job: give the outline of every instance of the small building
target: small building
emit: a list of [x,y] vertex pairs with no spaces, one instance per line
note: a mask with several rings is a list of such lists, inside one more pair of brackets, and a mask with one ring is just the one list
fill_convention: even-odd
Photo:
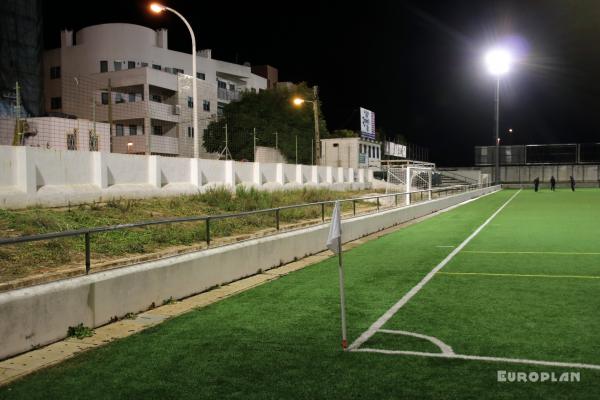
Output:
[[381,142],[369,140],[357,137],[352,137],[348,138],[343,138],[321,139],[321,164],[328,166],[350,168],[368,168],[379,169],[381,166]]

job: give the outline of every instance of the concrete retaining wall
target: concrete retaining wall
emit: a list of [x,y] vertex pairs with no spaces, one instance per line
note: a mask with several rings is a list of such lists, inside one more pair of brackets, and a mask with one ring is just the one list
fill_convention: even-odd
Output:
[[[362,171],[360,176],[368,176],[363,180],[355,179],[354,172],[343,169],[334,173],[332,167],[317,167],[275,163],[257,163],[123,154],[99,152],[85,152],[25,147],[0,146],[0,208],[11,209],[37,205],[50,207],[93,202],[102,202],[118,198],[144,198],[198,193],[214,186],[226,186],[232,188],[239,183],[267,190],[274,190],[321,184],[335,190],[362,189],[370,187],[370,176]],[[336,183],[332,178],[333,174],[347,176],[343,183]]]
[[[96,327],[107,323],[115,316],[121,317],[130,312],[137,312],[147,309],[152,303],[160,305],[164,299],[186,297],[203,291],[215,285],[236,280],[324,250],[329,228],[328,223],[317,226],[250,240],[217,248],[168,258],[8,292],[0,293],[0,359],[7,357],[65,338],[68,327],[82,323],[87,326]],[[490,187],[383,212],[349,219],[343,221],[343,241],[350,241],[383,229],[432,213],[497,190],[500,187]]]

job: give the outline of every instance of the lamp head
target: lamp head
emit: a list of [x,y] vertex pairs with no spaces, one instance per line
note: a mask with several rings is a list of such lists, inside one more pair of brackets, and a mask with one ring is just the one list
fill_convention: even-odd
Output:
[[150,10],[155,13],[161,13],[165,8],[164,6],[158,3],[152,3],[150,6]]
[[293,99],[293,104],[296,106],[301,106],[305,101],[304,99],[297,97]]
[[485,58],[485,63],[490,73],[495,76],[501,76],[507,74],[510,70],[512,63],[512,57],[510,53],[506,50],[501,48],[496,48],[487,52]]

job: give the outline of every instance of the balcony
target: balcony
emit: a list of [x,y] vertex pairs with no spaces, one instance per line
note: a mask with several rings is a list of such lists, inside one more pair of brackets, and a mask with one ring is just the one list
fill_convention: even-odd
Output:
[[155,153],[173,155],[179,155],[179,139],[176,137],[164,136],[152,135],[150,138],[151,153]]
[[232,101],[236,101],[240,99],[240,91],[234,90],[230,90],[223,88],[218,88],[218,94],[217,92],[218,98],[219,100]]

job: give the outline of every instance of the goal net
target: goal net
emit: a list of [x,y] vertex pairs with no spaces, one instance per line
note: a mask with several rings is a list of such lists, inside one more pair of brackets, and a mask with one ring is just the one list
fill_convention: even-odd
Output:
[[386,193],[406,193],[406,204],[410,204],[410,197],[407,193],[412,192],[425,191],[422,193],[417,193],[413,194],[412,198],[430,199],[430,194],[432,173],[435,167],[435,164],[405,160],[400,161],[382,161],[382,168],[386,175]]

